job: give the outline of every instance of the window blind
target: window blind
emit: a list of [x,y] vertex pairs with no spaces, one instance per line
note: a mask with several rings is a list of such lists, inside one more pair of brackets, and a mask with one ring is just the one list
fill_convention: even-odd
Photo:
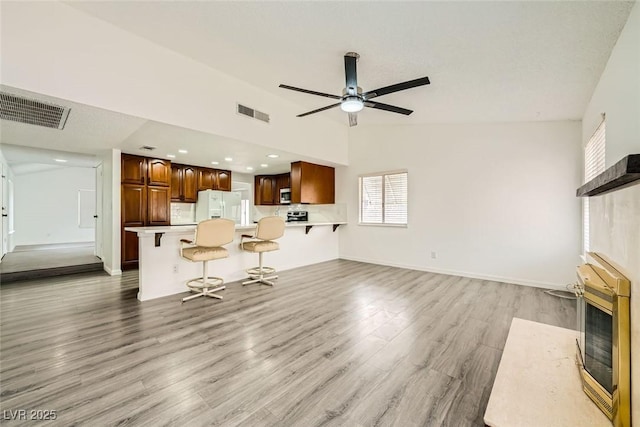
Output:
[[[585,183],[594,178],[605,170],[606,123],[604,119],[598,127],[588,142],[585,147],[584,172],[584,181]],[[583,198],[583,248],[585,253],[590,250],[589,243],[590,236],[589,231],[589,197]]]
[[367,175],[360,177],[360,223],[365,224],[383,224],[406,225],[407,221],[408,192],[407,183],[407,171]]

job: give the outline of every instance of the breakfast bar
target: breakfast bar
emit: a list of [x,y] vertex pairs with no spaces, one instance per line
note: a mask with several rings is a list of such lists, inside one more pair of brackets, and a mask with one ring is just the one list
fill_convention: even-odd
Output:
[[[196,225],[175,225],[171,226],[125,227],[125,231],[136,232],[139,239],[139,291],[137,297],[142,301],[180,293],[188,292],[184,282],[202,274],[202,263],[192,263],[180,257],[180,239],[193,239]],[[278,240],[280,250],[269,253],[265,259],[265,263],[280,271],[331,260],[338,258],[338,227],[347,222],[308,222],[287,223],[284,236]],[[247,277],[245,270],[257,264],[255,256],[240,249],[239,245],[242,234],[252,234],[257,224],[237,224],[234,242],[225,246],[229,253],[229,257],[210,263],[209,271],[212,275],[223,277],[226,283],[240,280]]]

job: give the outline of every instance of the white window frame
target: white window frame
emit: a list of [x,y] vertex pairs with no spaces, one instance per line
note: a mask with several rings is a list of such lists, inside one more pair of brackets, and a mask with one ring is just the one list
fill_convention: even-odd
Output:
[[[584,151],[584,183],[590,181],[605,170],[606,142],[606,118],[603,113],[601,122],[596,129],[585,146]],[[590,231],[589,218],[590,210],[589,197],[583,197],[583,257],[590,251]]]
[[[409,220],[408,198],[409,190],[409,178],[407,169],[401,169],[397,170],[362,174],[358,176],[358,225],[369,226],[394,227],[407,228]],[[385,206],[385,182],[384,177],[388,175],[396,175],[399,174],[407,174],[407,216],[406,223],[386,223],[384,218]],[[382,222],[362,222],[362,213],[363,178],[367,177],[381,177],[383,182],[382,187],[382,193],[381,197],[382,203]]]

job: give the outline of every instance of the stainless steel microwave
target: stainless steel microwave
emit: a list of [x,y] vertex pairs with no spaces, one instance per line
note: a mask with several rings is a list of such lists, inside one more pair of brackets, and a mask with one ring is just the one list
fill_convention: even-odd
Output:
[[290,188],[283,188],[281,189],[280,190],[280,198],[279,203],[282,204],[290,204],[291,202],[291,192]]

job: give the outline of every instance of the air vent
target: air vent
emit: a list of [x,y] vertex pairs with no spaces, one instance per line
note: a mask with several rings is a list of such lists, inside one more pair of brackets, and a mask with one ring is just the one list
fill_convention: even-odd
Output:
[[29,124],[59,129],[63,129],[65,125],[70,109],[70,108],[10,94],[5,92],[0,92],[0,118],[4,120],[9,120]]
[[141,150],[150,151],[151,151],[155,150],[157,147],[145,145],[142,146],[138,148]]
[[240,114],[268,123],[269,123],[270,119],[268,114],[262,112],[246,106],[237,103],[237,112]]

